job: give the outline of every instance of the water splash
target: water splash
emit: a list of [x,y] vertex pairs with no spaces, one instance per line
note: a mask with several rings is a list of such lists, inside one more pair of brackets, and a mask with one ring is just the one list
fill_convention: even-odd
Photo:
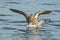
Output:
[[42,20],[36,23],[35,24],[31,23],[27,25],[27,29],[29,34],[39,34],[41,32],[40,28],[42,27],[45,22],[45,21]]
[[42,20],[34,24],[32,23],[28,24],[27,27],[39,27],[44,26],[42,25],[46,22]]

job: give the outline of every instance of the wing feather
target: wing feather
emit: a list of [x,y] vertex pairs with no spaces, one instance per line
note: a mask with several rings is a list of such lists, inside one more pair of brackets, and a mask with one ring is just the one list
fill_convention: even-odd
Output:
[[48,14],[52,12],[50,11],[42,11],[44,10],[40,11],[39,9],[39,11],[35,13],[34,17],[36,17],[36,18],[40,16],[38,15],[44,14]]
[[28,15],[24,12],[19,10],[13,9],[9,9],[12,11],[16,13],[18,13],[24,15],[27,20]]

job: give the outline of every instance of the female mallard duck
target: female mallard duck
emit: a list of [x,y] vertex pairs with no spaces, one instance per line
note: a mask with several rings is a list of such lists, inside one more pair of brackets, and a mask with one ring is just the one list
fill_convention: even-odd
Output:
[[25,12],[14,9],[10,9],[11,11],[24,15],[28,24],[31,23],[37,23],[38,21],[38,19],[39,15],[44,14],[48,14],[52,12],[50,11],[42,11],[44,10],[36,12],[35,15],[30,15],[30,16],[27,14]]

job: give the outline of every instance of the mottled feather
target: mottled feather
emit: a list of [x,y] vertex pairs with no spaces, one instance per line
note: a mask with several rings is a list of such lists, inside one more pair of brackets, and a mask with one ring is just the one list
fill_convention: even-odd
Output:
[[48,14],[52,12],[50,11],[46,11],[42,10],[40,11],[39,9],[39,11],[35,13],[34,17],[37,18],[42,14]]

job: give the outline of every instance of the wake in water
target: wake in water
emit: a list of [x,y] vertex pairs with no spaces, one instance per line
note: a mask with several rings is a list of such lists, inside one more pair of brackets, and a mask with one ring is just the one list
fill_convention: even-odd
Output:
[[41,30],[40,29],[45,23],[46,22],[42,20],[34,24],[33,23],[29,23],[27,26],[27,30],[29,30],[29,33],[40,33]]
[[44,23],[45,25],[45,21],[42,21],[42,20],[34,24],[32,23],[30,23],[26,26],[28,27],[32,27],[32,28],[36,27],[40,27],[43,26]]

